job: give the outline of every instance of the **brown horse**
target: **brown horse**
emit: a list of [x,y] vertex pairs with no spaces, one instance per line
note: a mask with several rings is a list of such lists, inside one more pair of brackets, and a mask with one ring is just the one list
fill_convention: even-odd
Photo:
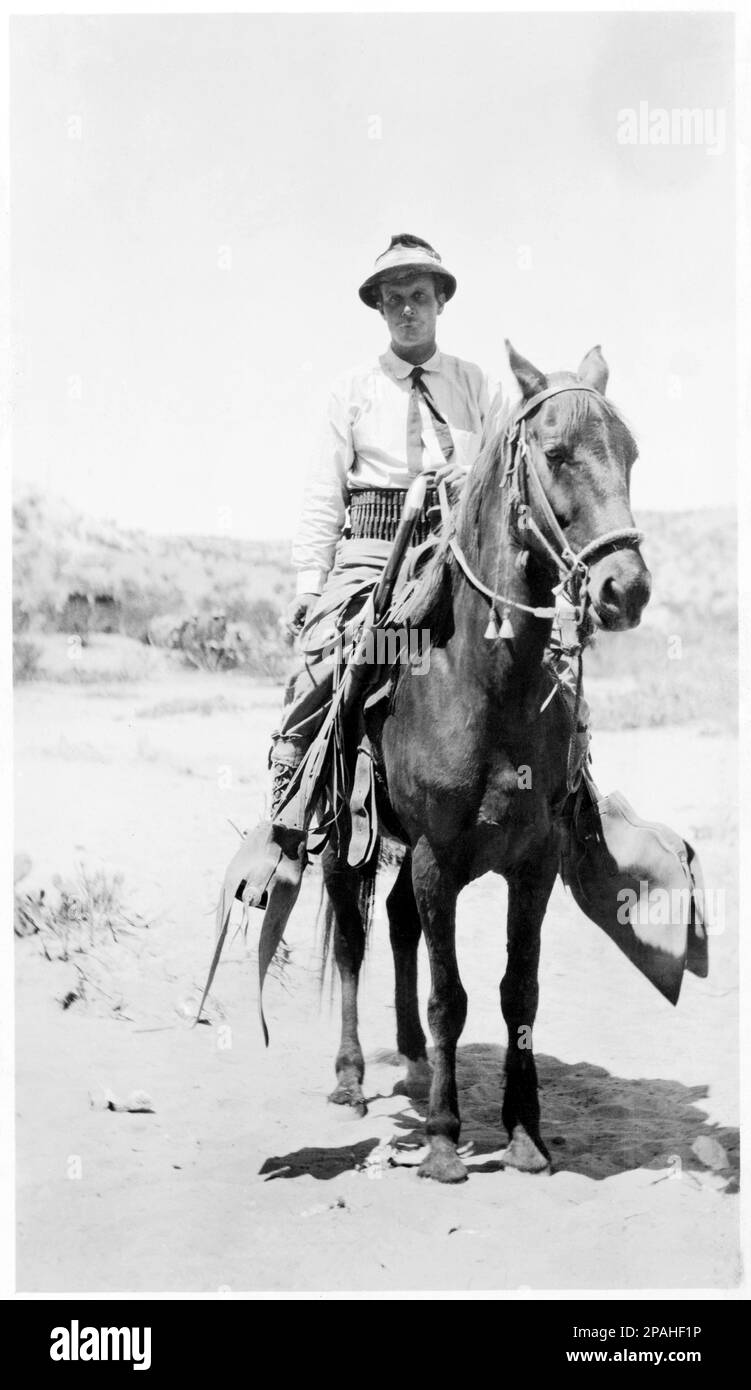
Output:
[[[571,787],[572,703],[549,696],[554,684],[545,655],[551,637],[554,591],[564,586],[580,622],[585,608],[605,630],[635,627],[650,594],[650,576],[640,555],[629,502],[629,477],[637,452],[631,432],[604,395],[609,371],[598,347],[589,352],[575,373],[544,375],[509,347],[509,360],[522,394],[522,403],[501,413],[465,486],[452,543],[445,543],[435,561],[430,667],[419,675],[408,666],[399,668],[388,711],[372,738],[389,797],[382,818],[408,848],[387,903],[396,975],[397,1046],[408,1063],[408,1089],[431,1078],[417,1003],[417,946],[424,931],[432,971],[428,1018],[435,1048],[427,1117],[428,1152],[419,1173],[443,1182],[462,1181],[468,1174],[457,1153],[460,1124],[455,1073],[456,1048],[466,1018],[466,995],[459,975],[455,945],[456,901],[463,886],[489,870],[502,874],[508,883],[507,966],[499,991],[508,1036],[503,1122],[510,1138],[505,1163],[530,1172],[546,1169],[550,1158],[540,1134],[536,1071],[531,1040],[537,1008],[541,925],[559,866],[562,822]],[[363,1056],[357,1032],[357,987],[366,936],[358,901],[359,871],[348,867],[341,847],[324,855],[324,880],[342,989],[342,1039],[336,1062],[337,1087],[330,1099],[365,1113]]]

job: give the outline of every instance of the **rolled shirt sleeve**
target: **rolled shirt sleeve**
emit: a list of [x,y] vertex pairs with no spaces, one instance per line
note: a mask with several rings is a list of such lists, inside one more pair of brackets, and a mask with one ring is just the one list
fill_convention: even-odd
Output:
[[292,563],[297,572],[297,593],[320,593],[333,563],[334,553],[344,526],[348,494],[347,477],[355,459],[351,423],[347,400],[343,388],[337,385],[332,391],[329,400],[327,418],[319,450],[306,481],[300,521],[292,550]]

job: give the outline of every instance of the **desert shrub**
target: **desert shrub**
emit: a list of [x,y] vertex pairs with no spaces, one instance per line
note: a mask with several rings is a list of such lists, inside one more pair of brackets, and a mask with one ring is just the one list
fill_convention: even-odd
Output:
[[120,630],[127,636],[142,639],[149,626],[150,621],[165,614],[183,611],[186,606],[185,596],[181,588],[175,584],[156,585],[148,584],[141,585],[130,579],[124,579],[118,589],[121,618]]
[[195,669],[214,671],[241,670],[247,674],[276,681],[285,678],[289,661],[289,650],[280,626],[281,608],[265,596],[249,600],[246,587],[239,586],[229,594],[215,591],[195,602],[195,616],[182,620],[178,645],[182,652],[184,664]]
[[148,922],[137,913],[125,910],[122,876],[102,869],[90,870],[79,863],[73,878],[53,877],[50,892],[43,888],[22,893],[17,882],[29,872],[25,864],[15,874],[14,930],[17,936],[31,939],[48,962],[66,967],[64,976],[56,975],[56,981],[63,979],[63,992],[57,1000],[65,1011],[74,1003],[94,1006],[118,1017],[124,1017],[118,958],[124,946],[132,945],[132,938],[148,927]]
[[56,597],[49,593],[43,593],[36,598],[34,602],[33,613],[36,625],[44,632],[56,632],[58,628],[59,611]]
[[87,593],[75,592],[70,594],[60,612],[57,625],[60,632],[80,637],[85,646],[87,642],[91,618],[91,606]]
[[276,683],[286,680],[296,659],[287,645],[280,638],[251,642],[245,649],[243,657],[237,667],[247,674],[259,677]]
[[36,679],[40,673],[40,661],[41,651],[39,647],[26,637],[13,635],[13,682],[17,683]]
[[249,674],[276,681],[285,679],[289,672],[291,652],[281,626],[282,609],[278,604],[265,597],[247,602],[238,624],[240,659],[237,664]]
[[241,616],[259,636],[266,638],[271,634],[276,635],[279,629],[279,620],[281,616],[281,608],[267,598],[260,598],[247,603],[245,612]]
[[24,607],[19,598],[14,596],[12,606],[12,624],[14,634],[20,635],[28,629],[30,622],[30,616],[28,610]]

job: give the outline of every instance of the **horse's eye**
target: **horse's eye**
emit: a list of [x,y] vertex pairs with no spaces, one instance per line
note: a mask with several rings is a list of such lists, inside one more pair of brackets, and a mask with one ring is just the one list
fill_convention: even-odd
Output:
[[547,461],[554,469],[559,467],[565,462],[567,457],[565,449],[560,446],[555,446],[546,450],[545,454]]

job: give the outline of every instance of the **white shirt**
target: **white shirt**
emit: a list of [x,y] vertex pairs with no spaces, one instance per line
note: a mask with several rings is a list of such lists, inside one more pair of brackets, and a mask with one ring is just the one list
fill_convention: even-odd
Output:
[[[307,478],[300,524],[292,550],[292,562],[298,572],[297,593],[320,593],[333,563],[335,548],[342,535],[349,492],[364,488],[407,488],[412,480],[407,461],[407,418],[413,365],[397,356],[390,347],[374,364],[352,370],[336,381],[329,400],[328,417],[319,454]],[[421,365],[426,388],[450,428],[455,450],[452,461],[468,471],[479,452],[485,420],[496,391],[478,365],[438,352]],[[423,439],[423,467],[433,466]]]

